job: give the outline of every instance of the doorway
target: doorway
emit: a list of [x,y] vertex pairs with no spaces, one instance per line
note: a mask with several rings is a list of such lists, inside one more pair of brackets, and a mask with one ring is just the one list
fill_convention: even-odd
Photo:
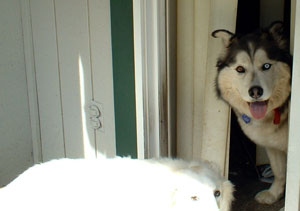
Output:
[[[230,151],[229,156],[229,179],[234,183],[236,188],[235,197],[236,199],[232,210],[278,210],[283,207],[284,201],[283,199],[271,206],[260,205],[254,201],[255,194],[260,191],[269,187],[273,180],[272,172],[270,168],[268,159],[266,154],[264,148],[256,146],[254,143],[249,140],[241,130],[233,111],[231,115]],[[243,34],[252,32],[261,27],[267,27],[273,22],[278,20],[283,21],[287,32],[287,36],[289,36],[290,26],[290,0],[278,0],[274,1],[264,0],[239,0],[238,5],[236,25],[236,34]]]

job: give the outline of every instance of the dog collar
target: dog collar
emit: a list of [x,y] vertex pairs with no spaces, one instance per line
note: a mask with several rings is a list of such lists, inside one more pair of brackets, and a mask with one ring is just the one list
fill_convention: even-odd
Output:
[[247,124],[251,122],[251,118],[245,114],[243,114],[242,117],[243,121]]
[[277,125],[280,124],[281,114],[280,110],[281,109],[277,108],[275,109],[274,110],[274,116],[273,123]]
[[[273,124],[277,125],[280,124],[281,114],[280,110],[281,109],[277,108],[275,109],[274,110],[274,115]],[[251,118],[245,114],[243,114],[242,117],[243,121],[247,124],[249,124],[251,122]]]

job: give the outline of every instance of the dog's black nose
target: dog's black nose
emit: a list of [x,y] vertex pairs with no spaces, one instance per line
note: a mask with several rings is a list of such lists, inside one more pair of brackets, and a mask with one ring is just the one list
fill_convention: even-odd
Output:
[[253,99],[257,99],[260,98],[263,94],[263,89],[261,87],[257,86],[254,86],[250,88],[248,92],[250,97],[255,98]]

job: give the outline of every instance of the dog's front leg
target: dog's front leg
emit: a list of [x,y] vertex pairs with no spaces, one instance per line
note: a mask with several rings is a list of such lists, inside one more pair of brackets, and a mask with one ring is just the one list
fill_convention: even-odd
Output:
[[258,193],[255,197],[256,200],[260,203],[267,204],[271,204],[275,202],[283,195],[285,186],[286,172],[286,154],[285,152],[270,148],[266,148],[266,151],[268,155],[273,173],[274,175],[274,180],[270,188],[267,190],[262,191]]

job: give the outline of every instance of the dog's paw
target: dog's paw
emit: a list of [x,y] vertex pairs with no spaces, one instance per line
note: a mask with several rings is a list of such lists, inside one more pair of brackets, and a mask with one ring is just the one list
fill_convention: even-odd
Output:
[[255,199],[258,202],[262,204],[272,204],[277,201],[278,198],[273,195],[269,190],[265,190],[263,191],[262,191],[256,194]]

